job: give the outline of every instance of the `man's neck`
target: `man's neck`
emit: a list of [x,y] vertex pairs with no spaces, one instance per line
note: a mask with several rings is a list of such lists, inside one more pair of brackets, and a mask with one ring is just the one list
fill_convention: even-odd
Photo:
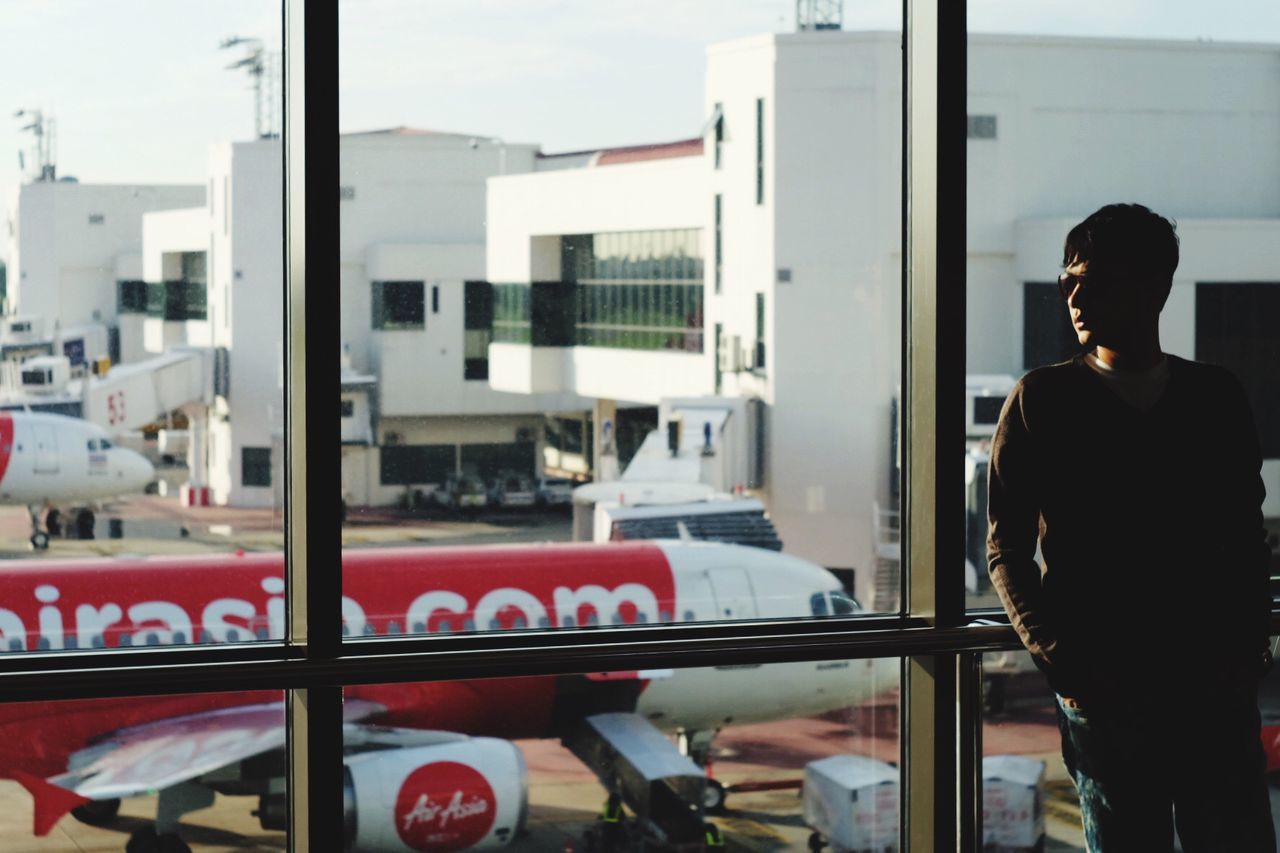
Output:
[[1158,345],[1151,349],[1128,349],[1118,350],[1100,346],[1096,347],[1096,356],[1100,362],[1112,369],[1127,371],[1145,370],[1157,366],[1166,357]]

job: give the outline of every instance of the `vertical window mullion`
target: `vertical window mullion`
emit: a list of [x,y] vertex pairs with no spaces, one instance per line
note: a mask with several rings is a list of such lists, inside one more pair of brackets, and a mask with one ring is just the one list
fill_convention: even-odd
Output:
[[[286,643],[304,648],[307,659],[333,659],[340,653],[341,554],[338,449],[340,445],[340,420],[332,415],[333,400],[338,393],[340,339],[336,301],[306,298],[309,272],[315,279],[315,291],[331,292],[324,282],[336,283],[339,264],[338,151],[339,147],[337,73],[338,5],[310,0],[284,0],[284,185],[286,297],[286,453],[285,516],[288,624]],[[287,703],[290,815],[289,843],[292,850],[320,849],[322,840],[343,837],[341,690],[337,686],[290,691]]]
[[[906,405],[902,414],[906,446],[903,492],[904,605],[907,613],[942,628],[964,623],[963,575],[955,569],[965,541],[963,519],[953,506],[963,484],[959,457],[949,448],[958,447],[964,426],[966,211],[965,207],[967,142],[966,7],[964,0],[906,0],[904,8],[904,381]],[[914,852],[973,849],[974,757],[970,754],[978,715],[961,703],[972,702],[965,654],[907,657],[903,674],[903,844]]]

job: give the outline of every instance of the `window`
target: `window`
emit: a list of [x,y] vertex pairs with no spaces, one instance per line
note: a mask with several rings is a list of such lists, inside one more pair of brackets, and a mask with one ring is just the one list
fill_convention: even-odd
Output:
[[372,302],[373,314],[372,325],[375,330],[419,330],[425,328],[424,302],[424,283],[420,281],[386,281],[373,283],[373,298]]
[[764,133],[764,98],[757,98],[755,103],[756,135],[755,204],[762,205],[764,201],[764,146],[765,142]]
[[355,406],[354,401],[349,399],[341,399],[341,418],[350,418],[354,416]]
[[1249,398],[1258,430],[1264,459],[1280,459],[1280,388],[1276,381],[1276,369],[1280,362],[1280,325],[1274,321],[1280,314],[1280,282],[1201,282],[1195,286],[1195,355],[1197,359],[1227,367],[1240,379]]
[[532,340],[531,323],[531,285],[514,283],[492,284],[494,306],[493,341],[500,343],[515,343],[530,344]]
[[754,368],[758,370],[764,370],[766,366],[765,355],[765,293],[757,293],[755,297],[755,329],[754,352]]
[[[810,444],[801,458],[808,466],[793,465],[771,454],[771,476],[789,477],[778,494],[797,494],[801,509],[777,514],[776,523],[802,525],[792,541],[815,537],[834,527],[842,534],[867,538],[864,532],[875,526],[874,552],[858,566],[857,579],[883,577],[887,589],[909,588],[911,600],[895,603],[889,615],[858,621],[830,622],[841,607],[852,607],[851,599],[838,598],[834,587],[821,599],[828,612],[827,620],[813,620],[812,592],[806,590],[795,598],[804,615],[779,630],[771,625],[763,629],[752,619],[740,626],[709,622],[693,629],[680,621],[685,613],[669,611],[670,624],[659,608],[649,621],[649,611],[635,607],[634,602],[603,601],[599,606],[589,601],[571,602],[573,624],[587,626],[591,633],[584,639],[567,633],[557,636],[553,644],[536,632],[542,627],[538,611],[527,612],[510,602],[491,602],[483,620],[474,618],[474,604],[470,599],[463,613],[451,612],[449,605],[428,609],[421,620],[421,638],[409,639],[386,636],[417,631],[407,620],[409,605],[394,621],[377,612],[373,618],[367,614],[376,610],[370,602],[363,616],[342,599],[345,590],[350,600],[361,606],[372,600],[359,578],[359,549],[342,550],[344,529],[338,522],[338,498],[349,484],[342,481],[337,463],[340,424],[333,422],[325,395],[318,396],[314,414],[308,421],[305,396],[292,396],[289,408],[273,402],[263,402],[260,420],[262,436],[246,449],[265,454],[268,481],[273,452],[273,430],[301,431],[309,438],[293,459],[294,478],[308,477],[308,489],[288,491],[284,483],[272,483],[281,498],[268,508],[273,499],[264,489],[254,494],[265,514],[279,508],[295,520],[306,519],[305,529],[290,528],[292,553],[298,558],[297,571],[308,573],[308,587],[303,591],[290,589],[292,616],[304,628],[307,641],[275,645],[258,642],[183,650],[174,672],[153,669],[147,657],[168,663],[170,649],[156,648],[152,653],[128,652],[130,667],[115,669],[123,652],[81,657],[78,649],[67,649],[68,665],[37,673],[38,679],[0,656],[0,681],[6,686],[6,698],[35,695],[47,700],[59,692],[79,698],[114,694],[121,690],[120,684],[156,695],[167,690],[205,690],[205,696],[214,692],[233,695],[233,701],[242,701],[245,692],[254,688],[271,691],[261,701],[276,702],[288,668],[288,685],[307,691],[305,695],[289,693],[286,718],[298,723],[291,772],[303,773],[299,756],[311,756],[311,764],[307,768],[310,799],[289,802],[274,793],[260,805],[268,820],[289,812],[314,838],[336,838],[341,831],[343,767],[340,761],[323,759],[340,755],[343,745],[342,691],[329,686],[349,674],[351,681],[369,680],[368,671],[375,667],[395,684],[398,696],[410,693],[406,685],[420,685],[421,673],[427,669],[448,674],[441,680],[430,682],[431,695],[421,706],[431,713],[464,706],[451,704],[451,696],[490,689],[497,692],[480,708],[528,711],[542,708],[529,702],[530,692],[511,683],[511,675],[543,678],[538,684],[557,699],[584,704],[558,703],[555,709],[591,707],[600,711],[616,710],[643,697],[645,711],[676,718],[670,709],[656,704],[667,686],[687,683],[687,675],[675,674],[712,654],[723,664],[703,677],[752,677],[771,665],[767,658],[808,659],[806,677],[861,678],[863,667],[873,676],[858,682],[883,686],[876,662],[887,662],[888,685],[898,689],[913,712],[899,715],[896,703],[867,702],[837,713],[835,718],[805,714],[796,726],[826,746],[784,768],[792,779],[811,758],[830,759],[829,750],[872,759],[878,784],[863,796],[859,789],[859,802],[872,805],[867,823],[879,825],[879,814],[901,814],[913,850],[943,850],[954,846],[958,835],[965,834],[973,846],[978,847],[973,830],[982,829],[961,823],[977,813],[978,798],[981,795],[981,758],[966,751],[981,741],[967,738],[982,724],[983,686],[979,679],[975,648],[989,649],[992,643],[1008,643],[1008,628],[969,627],[962,607],[957,611],[951,577],[932,568],[947,564],[949,548],[959,563],[959,513],[953,526],[947,514],[934,518],[931,503],[936,488],[938,494],[958,496],[959,472],[955,457],[947,458],[947,446],[957,446],[961,399],[957,393],[959,378],[947,372],[964,370],[966,336],[923,321],[947,316],[954,299],[983,298],[990,290],[1002,293],[1000,317],[1011,318],[1005,335],[989,334],[969,342],[990,363],[968,358],[968,369],[1012,374],[1019,369],[1023,353],[1017,350],[1021,337],[1016,330],[1023,266],[1016,267],[1006,251],[993,260],[990,245],[976,246],[966,275],[956,278],[954,288],[936,287],[934,282],[939,272],[967,267],[965,249],[956,250],[955,241],[933,231],[936,221],[960,223],[966,220],[965,187],[955,185],[957,156],[965,156],[965,147],[990,153],[996,146],[966,146],[958,135],[959,117],[967,107],[975,114],[994,114],[995,106],[966,103],[963,78],[937,74],[938,67],[965,69],[975,78],[981,73],[981,65],[964,62],[965,21],[951,15],[949,4],[917,4],[912,11],[931,18],[920,25],[925,35],[936,32],[939,38],[938,54],[928,54],[918,49],[907,52],[912,74],[928,76],[939,83],[939,104],[928,103],[918,90],[891,79],[891,94],[882,103],[891,107],[895,97],[906,97],[905,112],[916,119],[929,116],[955,131],[935,136],[927,132],[931,124],[917,119],[909,126],[917,144],[905,147],[909,168],[905,184],[912,196],[938,203],[938,215],[930,223],[911,219],[911,198],[897,199],[894,194],[902,176],[885,165],[894,162],[892,152],[905,150],[897,132],[876,132],[891,142],[883,158],[879,152],[862,160],[863,165],[889,174],[885,210],[873,210],[866,220],[893,237],[899,231],[895,217],[899,206],[907,217],[905,231],[910,236],[903,255],[911,297],[906,305],[888,304],[883,314],[876,313],[877,299],[894,299],[896,292],[870,289],[869,281],[849,275],[849,266],[841,266],[838,285],[808,303],[795,294],[806,292],[812,297],[820,270],[805,257],[777,255],[762,250],[758,264],[744,260],[741,267],[752,276],[770,276],[777,265],[795,266],[797,283],[784,295],[776,290],[769,306],[772,327],[776,327],[775,350],[801,337],[809,330],[809,337],[844,357],[854,338],[871,338],[884,326],[899,326],[894,320],[900,316],[904,327],[910,330],[908,340],[886,340],[867,360],[893,367],[905,359],[909,367],[905,376],[889,376],[889,389],[901,382],[902,392],[896,396],[883,388],[885,376],[876,374],[867,386],[859,385],[853,373],[833,376],[843,394],[832,394],[831,382],[812,382],[827,400],[783,400],[771,404],[771,432],[814,436],[814,416],[842,411],[831,407],[833,396],[854,405],[860,399],[870,400],[875,410],[858,413],[867,424],[880,423],[884,427],[868,447],[854,447],[847,457]],[[385,35],[356,24],[366,23],[370,16],[353,11],[348,6],[326,7],[325,4],[290,5],[291,16],[306,15],[308,33],[328,26],[328,35],[350,14],[350,27],[342,32],[344,62],[338,64],[332,40],[321,38],[309,46],[305,59],[290,34],[290,85],[302,86],[304,79],[311,99],[289,98],[291,110],[306,110],[307,177],[314,185],[306,197],[312,206],[307,209],[305,232],[298,221],[288,244],[296,253],[307,253],[307,268],[317,275],[322,286],[326,268],[335,280],[338,277],[324,265],[341,236],[331,188],[339,184],[339,153],[343,146],[362,144],[352,139],[360,134],[339,137],[337,80],[324,69],[342,68],[344,86],[358,81],[360,64],[396,67],[397,48]],[[461,347],[456,335],[412,350],[412,339],[435,337],[421,336],[383,336],[381,350],[373,343],[355,347],[353,374],[376,374],[377,393],[393,384],[390,374],[396,364],[378,359],[401,357],[401,377],[396,382],[417,383],[420,409],[396,415],[397,409],[384,405],[378,414],[383,419],[398,419],[406,442],[395,447],[367,448],[369,452],[396,455],[395,450],[425,445],[447,447],[438,456],[447,455],[460,470],[463,442],[497,446],[509,439],[517,416],[528,418],[542,413],[534,408],[531,412],[495,414],[497,405],[508,405],[496,392],[482,401],[496,408],[459,419],[439,422],[428,430],[413,422],[426,416],[455,419],[455,414],[428,411],[445,393],[450,381],[477,398],[489,393],[481,384],[469,385],[457,380],[456,360]],[[820,238],[813,231],[830,227],[835,234],[849,228],[849,219],[808,215],[823,208],[811,199],[849,194],[848,179],[853,172],[839,171],[834,179],[829,169],[844,170],[848,165],[838,158],[828,159],[821,148],[829,139],[847,153],[849,135],[837,132],[848,114],[832,108],[831,94],[812,98],[814,109],[797,122],[797,140],[804,140],[791,150],[792,141],[776,136],[769,154],[780,165],[769,208],[784,209],[791,182],[799,181],[803,187],[796,197],[811,200],[796,203],[809,246],[840,242]],[[654,259],[628,243],[601,252],[611,269],[607,272],[612,285],[592,289],[580,285],[571,291],[572,333],[588,306],[596,317],[623,318],[616,324],[624,327],[610,331],[634,336],[649,315],[670,310],[687,313],[690,304],[677,304],[685,296],[678,287],[652,288],[662,280],[693,284],[670,270],[652,268]],[[499,327],[528,342],[554,323],[559,312],[532,308],[535,281],[563,285],[564,276],[550,253],[539,254],[524,234],[520,265],[495,265],[491,270],[483,258],[473,260],[474,273],[468,274],[516,284],[494,284],[494,332],[497,339]],[[304,319],[292,315],[293,331],[305,328],[306,335],[293,334],[286,361],[291,389],[302,388],[302,379],[314,390],[334,381],[332,366],[327,366],[342,346],[342,307],[355,317],[355,326],[363,326],[367,314],[366,301],[381,299],[370,290],[372,282],[358,273],[351,277],[357,284],[347,286],[354,299],[341,305],[334,299]],[[887,448],[891,444],[890,412],[901,411],[908,427],[902,438],[903,476],[911,487],[902,496],[913,503],[886,508],[886,515],[900,512],[881,525],[881,514],[830,509],[839,505],[840,491],[823,480],[828,469],[847,482],[857,478],[873,484],[878,493],[897,469],[897,455]],[[491,173],[480,178],[501,194],[505,172],[509,183],[545,179],[555,174],[552,169],[511,176],[521,162],[535,163],[535,153],[479,134],[496,132],[497,128],[466,128],[478,135],[461,134],[460,150],[449,154],[489,160]],[[722,744],[732,748],[733,754],[717,763],[725,781],[719,784],[732,788],[739,781],[751,781],[754,775],[748,751],[761,742],[769,743],[770,730],[741,727],[736,722],[725,727]],[[741,291],[741,301],[710,319],[728,338],[746,338],[753,325],[751,300],[769,281],[749,277],[733,289]],[[457,206],[446,218],[397,217],[396,228],[406,230],[445,220],[450,230],[471,219],[478,222],[486,216],[483,204]],[[801,848],[811,830],[804,826],[793,796],[786,804],[778,824],[782,846]],[[244,398],[230,403],[229,413],[221,409],[211,412],[209,445],[226,450],[228,434],[217,435],[223,418],[246,421]],[[751,206],[746,173],[751,156],[726,159],[726,169],[742,160],[741,183],[727,184],[725,204]],[[422,32],[408,32],[414,56],[446,55],[447,42],[425,45],[422,40],[446,29],[423,23]],[[748,258],[752,244],[774,239],[756,233],[725,235],[724,253],[731,259]],[[1029,182],[1056,179],[1066,170],[1072,174],[1091,174],[1085,169],[1072,169],[1070,163],[1048,162],[1043,170],[1020,170],[1020,178]],[[480,504],[423,510],[449,514],[449,528],[480,523]],[[357,764],[354,784],[361,786],[385,768],[375,751],[352,757]],[[592,235],[643,230],[640,225],[562,224],[557,233],[584,232],[593,227]],[[358,703],[364,701],[377,706],[380,694],[368,687],[370,692],[359,695],[366,688],[353,687],[346,697],[352,705],[347,709],[354,718],[369,708]],[[356,127],[396,127],[400,116],[347,116],[342,124]],[[316,306],[317,278],[304,283],[291,266],[290,284],[295,307],[301,308],[303,285],[310,284],[309,308]],[[733,577],[725,577],[727,604],[717,601],[714,613],[742,616],[744,597],[732,598]],[[274,383],[253,380],[252,362],[236,368],[237,394]],[[849,319],[833,310],[835,305],[855,306],[865,334],[841,337],[838,331],[850,329]],[[236,206],[237,234],[251,229],[241,224],[258,203],[244,184],[237,183],[246,203]],[[737,394],[750,378],[736,375],[731,360],[716,392]],[[468,635],[467,617],[479,630],[526,631],[512,642]],[[709,207],[704,195],[690,219],[657,230],[680,231],[709,219]],[[372,488],[381,485],[378,462],[365,457],[364,465],[350,464],[344,458],[343,467],[363,472]],[[712,353],[702,351],[705,358],[698,369],[672,379],[710,382]],[[802,361],[776,350],[770,357],[774,371],[799,363],[806,371],[819,361]],[[897,61],[900,37],[891,34],[885,41],[888,76],[902,65]],[[573,351],[572,356],[637,356],[620,346],[596,346],[592,352]],[[412,499],[411,482],[393,484],[383,492],[391,502],[408,495]],[[1272,180],[1267,174],[1254,175],[1260,195],[1273,199],[1258,205],[1274,203]],[[445,380],[429,369],[427,358],[454,359]],[[763,145],[758,145],[756,204],[763,204]],[[454,234],[452,244],[482,245],[485,232]],[[888,269],[887,280],[900,281],[895,261],[887,248],[878,262]],[[342,213],[371,206],[377,180],[370,180],[368,193],[362,190],[362,206],[343,205]],[[256,311],[249,294],[237,295],[237,311],[250,319]],[[392,259],[404,268],[390,265],[398,273],[412,275],[419,260],[407,256]],[[273,573],[252,579],[274,591],[283,587],[283,576]],[[755,695],[754,691],[721,690],[716,697],[732,703]],[[1112,105],[1109,114],[1113,117],[1146,114],[1125,104]],[[246,270],[245,277],[254,287],[279,279]],[[257,633],[224,624],[226,638],[235,630],[236,639],[254,639]],[[497,746],[507,767],[515,768],[515,754],[509,744]],[[797,97],[785,105],[787,127],[791,126],[793,109],[799,109],[806,99]],[[642,684],[626,674],[645,665],[653,677]],[[623,271],[641,272],[639,286],[651,289],[629,289]],[[982,229],[980,221],[969,222],[980,235],[1007,235],[1007,229]],[[1002,733],[991,728],[982,743],[993,751]],[[415,545],[434,558],[449,552],[418,541]],[[228,565],[253,564],[264,555],[248,553],[243,561],[227,559]],[[408,26],[383,16],[373,16],[392,29],[409,30]],[[288,177],[296,189],[303,179],[294,160]],[[598,175],[613,168],[605,155],[592,167]],[[609,113],[574,104],[597,122]],[[624,371],[583,373],[584,383]],[[1028,271],[1024,280],[1043,281],[1053,272]],[[1214,162],[1258,162],[1252,157],[1215,157]],[[423,136],[431,145],[448,144],[447,134]],[[430,242],[419,232],[403,236],[401,246],[415,241]],[[1043,737],[1043,706],[1032,709],[1039,723],[1035,733]],[[1049,803],[1066,804],[1060,788],[1051,789]],[[473,451],[468,461],[482,461],[487,453],[500,458],[501,452]],[[1216,193],[1213,183],[1189,182],[1201,192]],[[757,131],[762,143],[763,103],[757,104]],[[868,466],[865,477],[850,469],[849,459]],[[601,799],[593,786],[588,807],[594,814]],[[687,752],[696,757],[703,745],[691,736]],[[785,51],[770,48],[770,60],[789,61]],[[473,580],[483,572],[452,572],[451,577]],[[843,88],[830,86],[831,78],[818,75],[824,92]],[[912,47],[920,48],[915,30],[903,34]],[[786,49],[802,45],[809,35],[787,40]],[[540,208],[556,201],[547,195],[534,196]],[[834,53],[841,49],[839,38],[821,45]],[[971,771],[967,785],[955,785],[957,774]],[[458,496],[485,501],[482,495],[459,489]],[[1017,80],[1006,68],[996,70],[1002,81]],[[1258,97],[1272,104],[1270,89],[1259,87]],[[503,293],[514,297],[503,321]],[[554,306],[565,290],[546,290]],[[1247,190],[1228,194],[1236,197],[1236,203],[1251,198]],[[264,591],[263,601],[270,597],[282,603],[286,595]],[[224,231],[229,230],[230,204],[224,204]],[[540,779],[532,780],[535,796],[530,799],[537,808]],[[885,837],[896,838],[897,825],[883,827]],[[708,396],[701,385],[684,399]],[[1061,199],[1052,192],[1030,192],[1035,197]],[[539,31],[539,39],[549,38],[555,28],[549,26]],[[857,64],[844,61],[837,68],[842,75]],[[981,18],[982,3],[968,4],[971,12]],[[1141,145],[1145,157],[1165,150]],[[934,547],[944,556],[940,560],[925,559]],[[453,748],[448,742],[433,741],[430,748]],[[912,535],[898,540],[895,535],[909,526]],[[1199,87],[1220,96],[1223,86]],[[245,329],[238,326],[237,347],[243,344]],[[990,316],[990,312],[967,311],[967,317]],[[285,243],[268,241],[282,256]],[[243,480],[248,472],[247,459],[240,458]],[[798,392],[806,387],[801,381],[786,386]],[[1250,145],[1250,150],[1273,150],[1275,146]],[[976,189],[970,195],[979,202],[987,197]],[[810,181],[811,172],[820,171],[824,180]],[[802,134],[814,123],[822,133]],[[581,302],[579,293],[591,291],[593,298]],[[926,466],[922,460],[936,457],[939,464]],[[1079,91],[1103,90],[1106,87],[1082,86]],[[1087,151],[1086,162],[1096,163],[1098,157]],[[652,404],[664,389],[643,400]],[[492,535],[510,537],[510,527]],[[418,137],[403,133],[396,143]],[[929,156],[928,171],[917,158]],[[1177,298],[1192,299],[1189,287]],[[346,623],[345,641],[336,626]],[[418,292],[418,306],[425,306],[424,293]],[[732,790],[728,797],[752,796]],[[1004,91],[1000,87],[986,86],[983,91]],[[234,282],[234,273],[228,268],[225,278]],[[453,431],[437,445],[435,437]],[[590,446],[590,432],[583,436],[583,444]],[[841,364],[859,363],[858,359],[846,358]],[[407,475],[392,474],[389,479],[407,479]],[[439,38],[458,39],[455,31]],[[374,92],[378,80],[363,88]],[[199,175],[192,179],[198,188],[203,184]],[[892,108],[882,111],[891,117],[898,111]],[[559,673],[580,672],[580,676],[560,676]],[[223,179],[223,197],[227,196],[227,179]],[[344,576],[337,569],[347,559]],[[1001,268],[981,269],[984,262]],[[430,69],[421,79],[434,79]],[[555,158],[537,162],[551,166]],[[397,91],[398,102],[403,103],[403,91]],[[359,506],[351,503],[350,510],[357,514]],[[1053,752],[1050,742],[1041,752]],[[813,170],[802,168],[808,163],[818,167]],[[639,357],[653,358],[651,353],[639,353]],[[483,38],[467,44],[486,44]],[[1036,123],[1017,123],[1019,129]],[[227,460],[233,473],[235,459]],[[294,206],[293,216],[304,215]],[[491,22],[480,20],[481,30]],[[1239,135],[1239,126],[1227,131]],[[390,137],[374,139],[380,145]],[[1013,139],[1007,132],[1002,144]],[[581,361],[582,368],[597,366]],[[499,62],[490,62],[487,67],[499,67]],[[285,144],[305,141],[284,139]],[[909,794],[897,799],[898,790]],[[700,272],[695,282],[704,284]],[[883,729],[892,725],[892,736]],[[1174,186],[1160,191],[1174,193]],[[98,68],[111,64],[103,59]],[[659,249],[657,258],[668,257]],[[1209,200],[1221,204],[1221,196]],[[823,310],[811,310],[816,302]],[[934,167],[938,178],[929,177]],[[1097,187],[1089,187],[1087,192],[1096,193]],[[750,807],[755,821],[758,811]],[[457,846],[473,843],[464,839]],[[351,528],[344,531],[353,540]],[[200,576],[191,574],[193,584]],[[904,674],[899,684],[896,673]],[[365,564],[373,562],[373,557],[365,559]]]
[[128,313],[140,314],[147,312],[147,282],[136,280],[122,280],[117,282],[117,313],[123,314]]
[[1082,351],[1071,324],[1068,309],[1060,295],[1056,284],[1029,282],[1024,285],[1023,314],[1023,368],[1028,370],[1040,366],[1053,364],[1067,359]]
[[703,335],[703,283],[701,277],[701,231],[693,229],[568,235],[562,238],[565,276],[576,291],[576,309],[573,313],[577,346],[701,352]]
[[722,293],[723,243],[722,239],[723,227],[723,195],[718,192],[715,196],[714,229],[714,292],[718,294]]
[[716,103],[713,113],[714,117],[714,169],[720,170],[722,163],[722,151],[725,138],[723,103]]
[[[464,376],[466,380],[479,381],[488,379],[488,349],[494,338],[495,303],[493,286],[483,281],[469,281],[464,283]],[[433,303],[437,288],[433,288]]]
[[242,482],[245,487],[270,487],[272,483],[272,456],[270,448],[243,447],[242,452]]
[[968,139],[996,139],[997,117],[993,115],[968,115]]
[[412,485],[441,484],[455,472],[456,462],[456,445],[408,445],[382,446],[380,453],[380,482],[384,485]]

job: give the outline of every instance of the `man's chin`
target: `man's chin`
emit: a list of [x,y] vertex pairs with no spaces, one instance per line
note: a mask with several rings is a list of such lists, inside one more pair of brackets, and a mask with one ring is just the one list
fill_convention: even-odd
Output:
[[1080,329],[1076,331],[1078,342],[1082,347],[1091,347],[1096,344],[1095,337],[1092,331],[1087,329]]

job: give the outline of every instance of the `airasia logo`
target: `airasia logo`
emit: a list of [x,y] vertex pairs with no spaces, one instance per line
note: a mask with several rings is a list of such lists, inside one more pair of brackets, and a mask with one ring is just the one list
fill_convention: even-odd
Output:
[[493,790],[483,775],[468,765],[452,761],[440,761],[424,765],[411,772],[402,784],[396,800],[395,812],[396,828],[400,838],[409,849],[419,851],[452,851],[474,846],[487,835],[495,820],[496,800]]

